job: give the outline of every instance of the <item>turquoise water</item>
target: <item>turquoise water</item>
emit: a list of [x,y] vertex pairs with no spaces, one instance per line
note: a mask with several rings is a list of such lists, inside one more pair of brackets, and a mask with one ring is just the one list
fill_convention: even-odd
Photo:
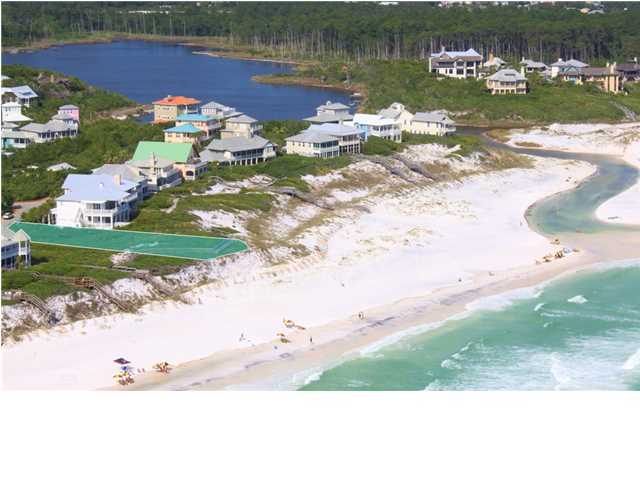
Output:
[[[565,277],[529,293],[528,298],[513,301],[501,310],[481,309],[458,320],[451,320],[423,334],[410,336],[388,346],[366,354],[308,378],[302,390],[618,390],[640,390],[640,264],[631,267],[610,269]],[[527,212],[527,220],[533,229],[549,236],[580,232],[585,235],[610,231],[640,232],[639,227],[607,224],[595,218],[594,212],[604,202],[630,187],[637,181],[638,171],[617,158],[606,155],[593,155],[509,148],[518,152],[548,157],[567,158],[592,162],[598,167],[597,172],[578,187],[541,201]],[[493,142],[495,148],[505,148]]]
[[326,371],[303,387],[303,390],[602,390],[640,390],[640,264],[574,275],[551,282],[540,289],[527,291],[528,297],[510,301],[508,305],[498,310],[477,310],[460,319],[448,321],[440,327],[418,335],[406,337],[393,344],[365,354]]

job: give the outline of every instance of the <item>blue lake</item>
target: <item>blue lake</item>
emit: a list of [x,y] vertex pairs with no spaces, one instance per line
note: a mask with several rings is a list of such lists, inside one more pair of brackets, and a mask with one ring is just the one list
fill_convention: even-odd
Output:
[[124,95],[138,102],[147,104],[169,94],[194,97],[206,102],[213,100],[232,106],[261,120],[278,119],[300,119],[315,114],[315,107],[329,100],[349,104],[349,96],[335,90],[259,84],[251,80],[251,76],[288,72],[293,67],[285,64],[212,57],[193,53],[197,48],[143,41],[119,41],[114,43],[63,46],[28,53],[2,54],[2,64],[19,64],[48,69],[75,76],[89,83]]

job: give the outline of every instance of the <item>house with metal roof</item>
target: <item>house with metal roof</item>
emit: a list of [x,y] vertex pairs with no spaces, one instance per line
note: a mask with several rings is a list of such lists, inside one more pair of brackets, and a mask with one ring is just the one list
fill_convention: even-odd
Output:
[[366,142],[370,136],[374,136],[400,143],[402,140],[402,131],[400,123],[394,119],[386,118],[377,114],[368,114],[356,113],[352,121],[345,122],[346,125],[355,127],[362,132]]
[[350,112],[350,107],[339,102],[335,102],[327,101],[326,103],[321,105],[316,108],[316,114],[317,115],[303,119],[313,124],[334,123],[340,124],[346,121],[351,121],[353,117]]
[[70,227],[86,227],[110,229],[128,223],[136,212],[139,202],[138,185],[134,182],[123,179],[121,175],[89,174],[69,174],[62,186],[64,193],[56,199],[56,207],[51,211],[55,224]]
[[618,74],[619,74],[623,83],[628,81],[632,82],[636,81],[640,81],[640,64],[637,57],[630,62],[616,65],[616,70]]
[[146,152],[146,156],[142,154],[137,157],[126,162],[125,164],[133,168],[139,175],[147,178],[148,192],[152,193],[160,191],[166,188],[170,188],[181,184],[183,180],[181,172],[174,166],[174,160],[160,157],[152,152]]
[[520,64],[524,69],[525,73],[543,73],[548,70],[549,67],[544,63],[535,61],[530,59],[525,59],[523,56]]
[[288,154],[297,154],[303,156],[321,158],[332,158],[340,155],[339,139],[334,136],[314,130],[305,130],[296,135],[292,136],[286,138],[286,145],[285,149]]
[[594,83],[603,91],[616,94],[622,92],[623,88],[622,78],[617,69],[617,65],[615,62],[611,64],[607,62],[606,67],[585,67],[581,69],[581,77],[577,83]]
[[508,63],[499,57],[493,55],[493,53],[489,53],[489,58],[487,61],[483,63],[483,67],[486,69],[497,69],[501,68],[506,65]]
[[67,104],[58,108],[58,115],[65,115],[74,119],[78,124],[80,121],[80,110],[78,106],[71,104]]
[[406,109],[404,105],[398,102],[393,102],[389,108],[383,109],[378,112],[378,114],[386,118],[392,119],[399,123],[403,131],[409,131],[413,114]]
[[202,114],[219,118],[225,119],[237,116],[242,115],[242,112],[237,111],[235,108],[228,106],[222,104],[214,101],[211,101],[201,106],[200,110]]
[[203,114],[184,114],[177,117],[175,126],[177,127],[190,124],[199,129],[203,132],[200,141],[208,140],[213,137],[214,134],[222,128],[220,120],[223,117]]
[[71,138],[76,137],[78,133],[78,129],[76,125],[72,123],[67,123],[60,120],[51,120],[44,124],[33,122],[21,127],[20,130],[25,133],[31,138],[33,143],[44,143],[53,141],[62,138]]
[[152,194],[147,176],[142,173],[139,169],[125,163],[126,164],[105,164],[98,168],[92,170],[93,174],[97,175],[118,176],[125,180],[137,184],[137,189],[138,197],[140,201],[148,197]]
[[31,240],[29,236],[25,231],[21,229],[16,232],[14,232],[8,228],[3,228],[1,234],[1,266],[2,270],[9,269],[16,269],[18,266],[27,267],[31,265]]
[[361,145],[362,135],[361,131],[354,127],[342,124],[336,124],[328,123],[318,125],[314,124],[310,125],[307,131],[319,132],[337,138],[339,143],[340,153],[361,153]]
[[15,101],[11,102],[6,102],[1,105],[1,113],[2,123],[7,122],[14,122],[18,123],[23,122],[28,122],[32,120],[30,117],[23,115],[22,110],[22,105]]
[[220,138],[225,139],[235,137],[239,137],[250,138],[259,134],[262,129],[262,127],[255,118],[243,114],[226,120],[224,129],[220,133]]
[[39,97],[37,93],[32,90],[30,86],[24,85],[23,86],[9,87],[2,87],[1,89],[2,101],[5,102],[5,98],[10,99],[9,101],[14,101],[27,108]]
[[211,163],[217,163],[221,165],[252,165],[266,161],[276,156],[275,147],[270,141],[262,137],[256,135],[250,138],[240,137],[234,137],[223,139],[215,139],[201,152],[200,156],[201,160]]
[[432,112],[416,112],[412,119],[411,126],[409,131],[414,134],[419,134],[443,136],[455,133],[456,130],[454,122],[449,118],[445,112],[434,111]]
[[204,133],[201,129],[197,128],[191,123],[182,123],[181,125],[169,128],[164,130],[164,141],[167,143],[188,143],[192,144],[199,143],[204,135]]
[[173,166],[181,172],[185,180],[193,180],[205,172],[207,168],[206,162],[204,162],[196,156],[191,143],[174,143],[151,141],[143,141],[138,143],[137,147],[130,164],[135,166],[137,162],[148,162],[155,158],[169,160],[173,162]]
[[526,94],[528,91],[528,83],[526,77],[521,73],[513,69],[503,69],[486,78],[486,87],[493,95],[516,94]]
[[579,74],[581,69],[589,66],[588,64],[572,58],[572,59],[566,61],[560,58],[558,60],[550,65],[551,69],[551,78],[555,78],[559,76],[564,77],[568,80],[574,80]]
[[429,72],[452,78],[477,78],[482,64],[483,57],[476,51],[472,48],[465,51],[448,51],[443,48],[440,52],[431,54],[428,60],[428,64]]
[[197,99],[188,97],[167,95],[169,96],[162,99],[152,102],[154,107],[154,123],[163,123],[175,121],[179,115],[193,113],[197,113],[201,102]]

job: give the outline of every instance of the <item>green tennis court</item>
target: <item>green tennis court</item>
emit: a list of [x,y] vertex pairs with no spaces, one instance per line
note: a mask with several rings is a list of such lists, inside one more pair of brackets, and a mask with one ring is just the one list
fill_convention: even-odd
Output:
[[128,252],[141,254],[197,260],[206,260],[244,251],[248,249],[247,245],[240,240],[223,238],[155,233],[132,231],[63,227],[55,225],[21,222],[17,222],[8,227],[15,232],[22,229],[30,236],[33,243],[119,252]]

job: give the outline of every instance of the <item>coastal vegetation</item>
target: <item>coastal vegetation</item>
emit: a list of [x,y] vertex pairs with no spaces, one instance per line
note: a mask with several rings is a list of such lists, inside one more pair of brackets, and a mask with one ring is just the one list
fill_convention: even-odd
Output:
[[56,195],[69,171],[48,171],[46,167],[65,162],[76,168],[72,173],[87,173],[105,163],[122,163],[131,158],[139,140],[163,140],[163,132],[161,126],[139,123],[131,120],[123,121],[111,119],[101,119],[92,123],[82,124],[79,135],[74,138],[67,138],[48,143],[34,144],[25,149],[15,151],[9,162],[3,162],[2,177],[3,192],[12,195],[15,201],[31,200]]
[[427,72],[426,62],[410,60],[389,61],[373,60],[358,64],[354,63],[330,62],[301,65],[292,73],[256,78],[259,82],[296,83],[301,78],[310,78],[329,86],[357,90],[365,94],[361,109],[368,112],[374,112],[395,102],[403,103],[410,111],[426,111],[443,109],[451,112],[457,122],[465,124],[500,126],[517,126],[558,122],[580,122],[619,121],[626,118],[622,106],[640,115],[640,88],[632,85],[627,87],[627,94],[615,95],[604,92],[593,85],[574,85],[569,82],[556,81],[548,82],[534,75],[529,75],[530,91],[527,95],[493,95],[485,89],[485,81],[473,79],[443,79]]
[[74,104],[80,108],[81,121],[85,123],[96,119],[104,113],[119,108],[132,106],[136,103],[120,94],[111,92],[88,84],[74,77],[56,72],[19,65],[2,65],[3,75],[9,76],[9,80],[2,81],[4,87],[27,85],[35,91],[39,97],[24,113],[37,122],[46,123],[57,111],[60,106],[67,104]]
[[151,6],[142,2],[65,2],[50,4],[43,2],[7,2],[2,8],[3,46],[20,46],[57,41],[88,41],[114,34],[166,37],[178,42],[188,38],[200,38],[230,49],[242,49],[247,53],[275,58],[348,59],[356,62],[373,59],[409,59],[424,58],[431,51],[439,50],[441,45],[453,50],[462,50],[472,46],[485,55],[491,52],[502,57],[518,58],[524,56],[546,61],[575,56],[590,62],[605,59],[623,59],[636,55],[640,45],[640,33],[637,27],[640,16],[640,5],[634,2],[605,3],[601,15],[584,15],[578,10],[588,2],[548,4],[515,3],[507,5],[479,3],[441,7],[437,2],[412,2],[384,5],[379,2],[340,2],[329,4],[322,2],[229,2],[187,3],[167,2]]

